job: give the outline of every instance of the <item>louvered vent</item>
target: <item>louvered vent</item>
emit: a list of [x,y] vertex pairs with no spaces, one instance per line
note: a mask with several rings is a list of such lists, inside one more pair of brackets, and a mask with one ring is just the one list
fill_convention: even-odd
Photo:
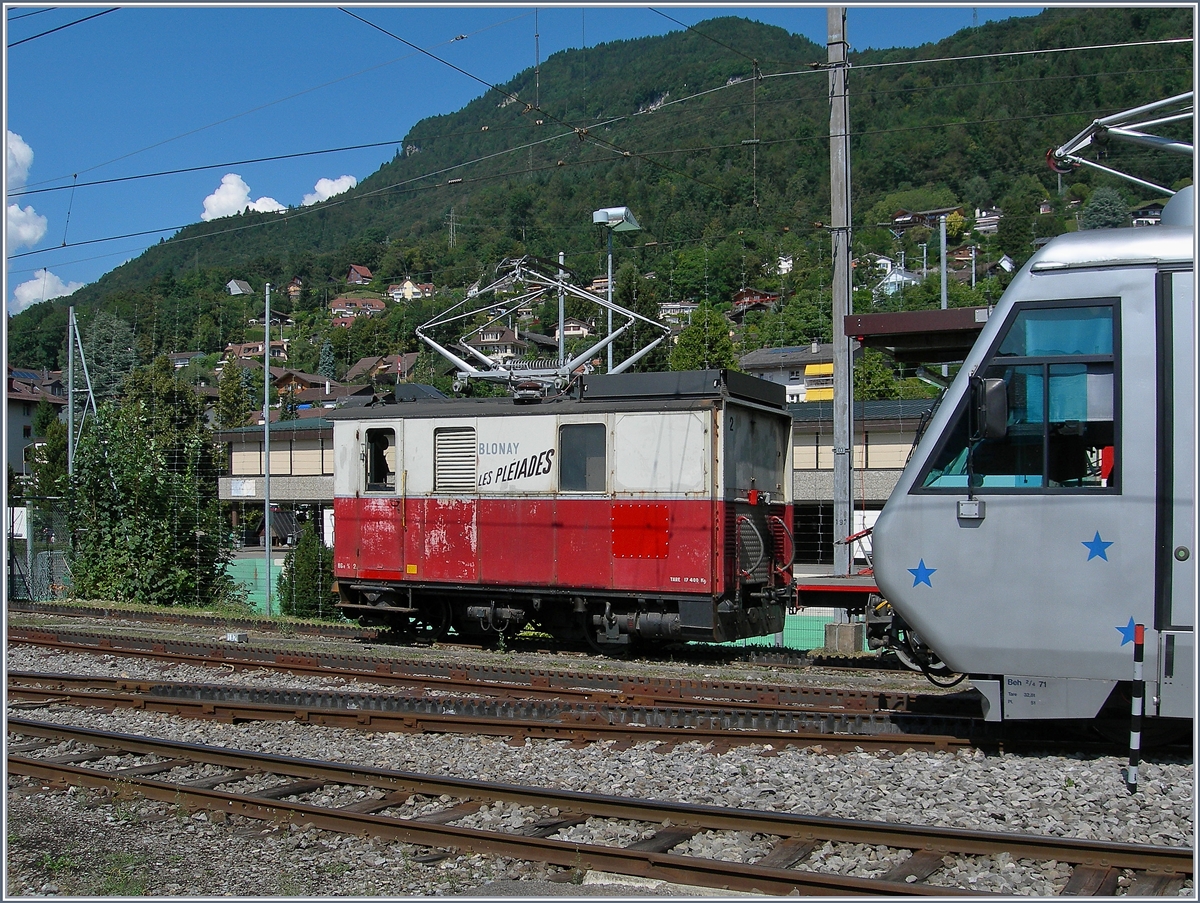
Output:
[[474,428],[446,428],[435,430],[435,467],[434,492],[439,493],[474,494],[476,490],[477,462],[475,432]]

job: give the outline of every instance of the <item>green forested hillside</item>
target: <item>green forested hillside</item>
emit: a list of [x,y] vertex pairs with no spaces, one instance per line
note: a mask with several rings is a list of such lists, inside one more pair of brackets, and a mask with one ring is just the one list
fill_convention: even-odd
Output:
[[[70,297],[37,305],[10,320],[10,361],[54,368],[63,352],[67,304],[75,304],[83,321],[101,308],[130,324],[141,357],[178,349],[213,352],[242,337],[262,297],[230,298],[222,286],[233,277],[280,286],[299,275],[305,288],[293,311],[281,293],[273,303],[297,319],[299,363],[315,368],[320,346],[330,340],[342,370],[359,355],[416,349],[411,330],[428,315],[428,307],[400,308],[348,330],[328,330],[322,302],[339,292],[351,262],[372,268],[378,290],[407,276],[458,295],[506,256],[528,253],[552,259],[564,250],[568,266],[587,281],[604,270],[603,235],[591,225],[591,210],[621,203],[633,208],[645,231],[621,238],[619,291],[638,306],[684,298],[721,304],[743,285],[784,291],[786,306],[776,320],[751,324],[746,341],[799,342],[827,334],[829,277],[828,90],[824,47],[774,27],[730,18],[706,21],[690,31],[558,53],[519,77],[456,111],[414,125],[399,154],[349,192],[322,204],[281,214],[248,214],[190,226]],[[1191,9],[1066,8],[971,29],[922,48],[852,54],[850,78],[855,251],[919,254],[911,234],[903,248],[878,222],[896,206],[1001,205],[1010,221],[990,251],[1023,260],[1032,251],[1029,238],[1071,227],[1060,201],[1051,217],[1037,217],[1037,201],[1058,196],[1058,179],[1045,165],[1045,153],[1101,115],[1189,90],[1192,80],[1191,44],[1103,48],[1111,44],[1192,36]],[[1113,146],[1109,163],[1169,186],[1191,175],[1191,160]],[[1080,199],[1102,182],[1121,189],[1130,204],[1142,199],[1137,188],[1085,171],[1064,178],[1062,187]],[[792,273],[780,276],[773,261],[792,257]]]

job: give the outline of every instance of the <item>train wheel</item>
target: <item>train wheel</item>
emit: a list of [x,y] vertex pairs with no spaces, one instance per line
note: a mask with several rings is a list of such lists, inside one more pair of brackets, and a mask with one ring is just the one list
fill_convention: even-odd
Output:
[[443,600],[434,600],[421,603],[418,614],[408,616],[402,624],[398,624],[396,628],[407,641],[421,643],[433,643],[443,638],[451,627],[451,616],[449,604]]

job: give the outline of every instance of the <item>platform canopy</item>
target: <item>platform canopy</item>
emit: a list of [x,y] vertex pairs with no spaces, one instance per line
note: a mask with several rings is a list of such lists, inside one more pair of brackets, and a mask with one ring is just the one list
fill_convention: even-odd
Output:
[[857,339],[861,345],[881,351],[899,363],[913,364],[950,363],[963,361],[989,317],[990,307],[970,307],[853,315],[845,317],[845,334]]

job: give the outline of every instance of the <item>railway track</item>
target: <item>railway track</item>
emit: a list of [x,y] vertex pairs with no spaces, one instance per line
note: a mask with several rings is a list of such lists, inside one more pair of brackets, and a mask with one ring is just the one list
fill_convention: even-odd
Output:
[[941,696],[884,691],[865,691],[751,682],[662,678],[643,675],[509,667],[464,662],[442,663],[309,649],[283,649],[252,644],[124,636],[105,632],[9,627],[8,641],[67,651],[144,656],[162,660],[199,665],[278,669],[297,674],[363,680],[402,686],[430,688],[449,693],[489,694],[498,697],[572,699],[593,702],[664,704],[679,702],[736,705],[749,709],[834,708],[853,713],[889,712],[918,718],[979,718],[978,700],[967,693]]
[[626,745],[650,741],[671,743],[698,742],[719,749],[748,744],[819,746],[829,750],[884,749],[952,750],[969,746],[968,740],[941,734],[903,733],[888,713],[848,713],[841,710],[708,708],[690,705],[599,704],[558,700],[499,700],[477,697],[287,689],[44,673],[7,672],[8,698],[37,706],[58,703],[114,709],[129,708],[232,723],[238,721],[291,721],[365,730],[428,733],[458,733],[510,737],[516,743],[528,738],[565,739],[578,743],[613,741]]
[[[1132,875],[1131,896],[1175,894],[1193,873],[1192,850],[803,816],[750,809],[730,809],[492,783],[281,756],[10,718],[7,762],[10,776],[23,776],[49,785],[105,788],[108,792],[157,800],[189,810],[204,810],[396,840],[430,849],[423,861],[434,861],[456,851],[494,854],[556,865],[568,870],[600,870],[691,885],[768,894],[965,896],[975,892],[939,882],[939,873],[951,856],[995,857],[1071,863],[1073,870],[1062,894],[1112,894],[1123,870]],[[876,879],[819,872],[814,852],[829,844],[868,844],[889,849],[889,868]],[[769,848],[751,863],[689,856],[691,838],[721,832],[760,838]],[[574,840],[573,829],[597,819],[631,823],[636,840],[620,847]],[[496,805],[525,807],[528,818],[480,823],[478,813]]]

